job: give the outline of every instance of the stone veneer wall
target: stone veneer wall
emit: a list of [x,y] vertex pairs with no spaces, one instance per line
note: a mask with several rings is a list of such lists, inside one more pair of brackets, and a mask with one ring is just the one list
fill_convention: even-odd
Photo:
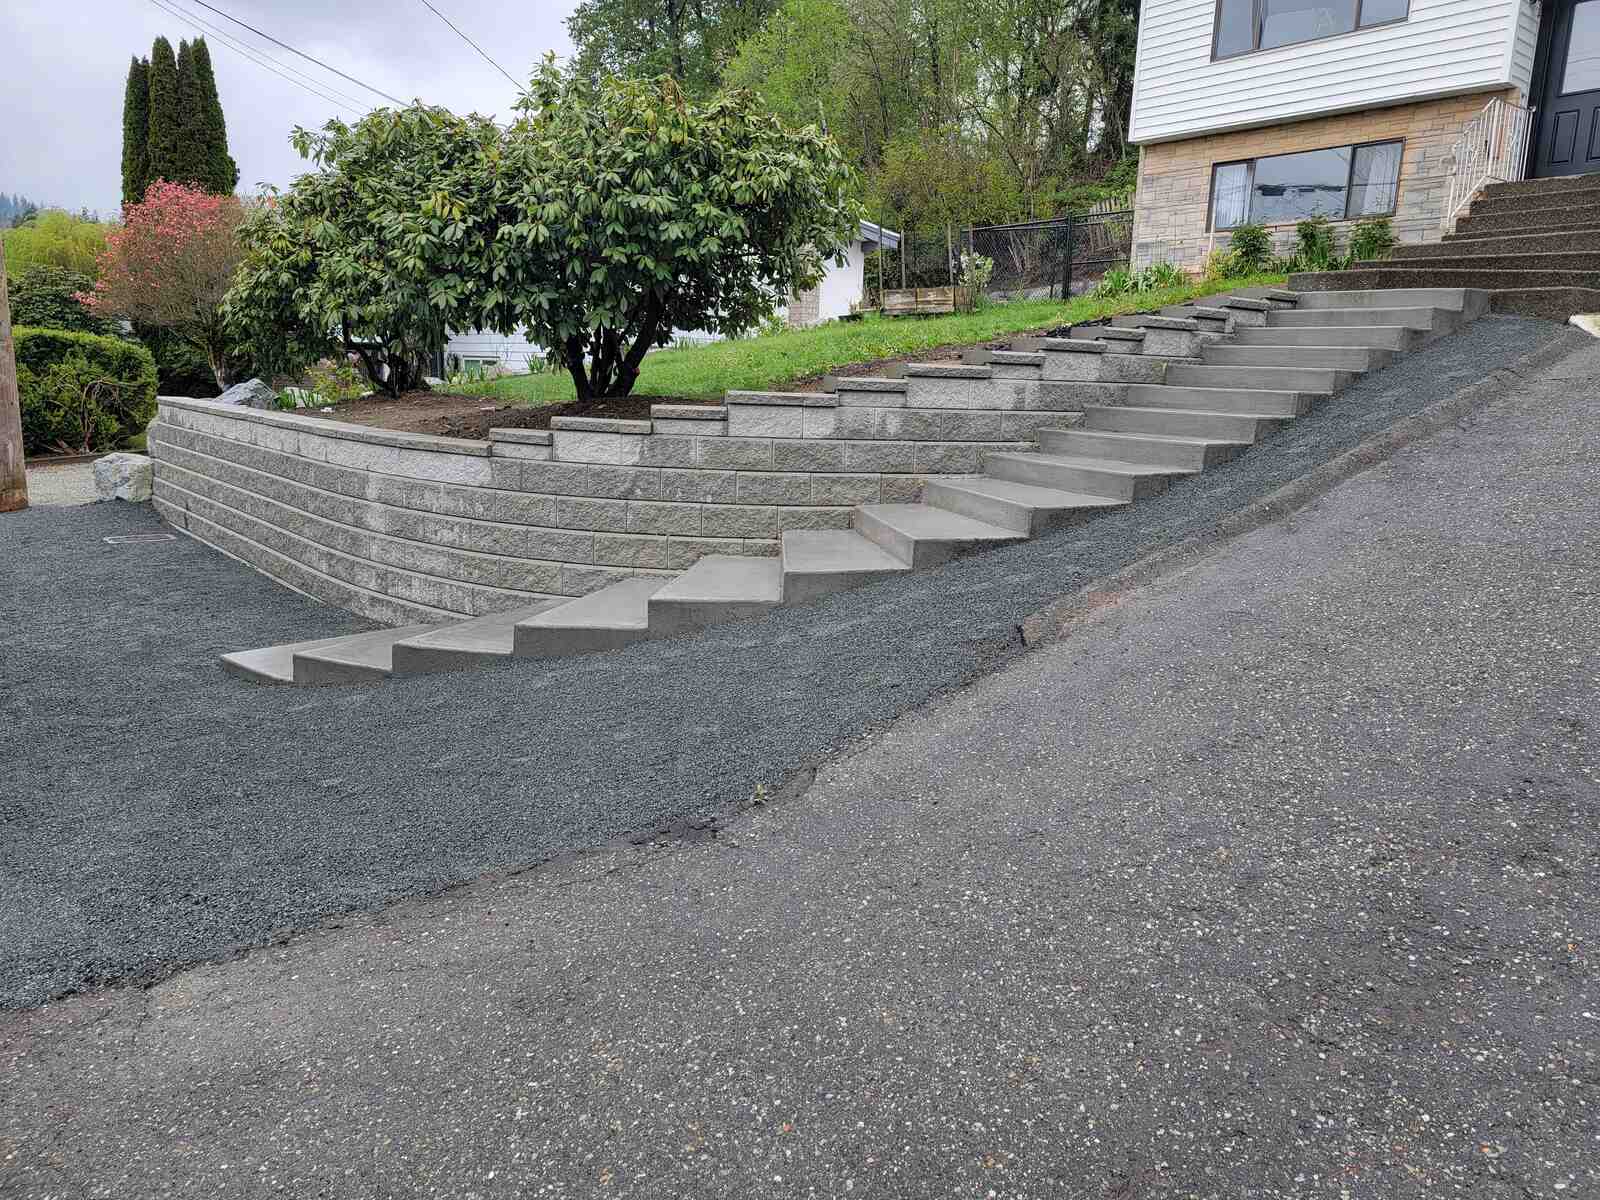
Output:
[[979,379],[971,368],[951,367],[947,377],[908,381],[909,393],[862,391],[807,396],[735,395],[722,407],[656,405],[650,422],[557,418],[551,431],[496,430],[487,442],[415,435],[196,400],[162,397],[148,440],[155,473],[154,502],[167,521],[315,598],[391,623],[450,619],[496,611],[549,596],[577,596],[639,573],[673,575],[706,554],[776,555],[786,529],[847,528],[857,503],[916,501],[928,474],[976,472],[982,450],[1031,448],[1035,428],[1063,422],[1061,411],[1032,407],[1042,402],[1081,409],[1084,399],[1102,399],[1107,385],[1058,384],[1055,394],[1018,371],[1015,379]]
[[[1207,230],[1213,164],[1365,142],[1405,139],[1394,225],[1397,236],[1406,243],[1438,240],[1448,191],[1454,141],[1466,124],[1496,95],[1523,104],[1520,90],[1506,89],[1143,146],[1136,194],[1132,260],[1137,268],[1164,261],[1192,270],[1203,266],[1212,248],[1226,249],[1230,234]],[[1290,253],[1294,239],[1294,224],[1269,225],[1280,253]],[[1354,222],[1334,222],[1335,230],[1347,230]]]

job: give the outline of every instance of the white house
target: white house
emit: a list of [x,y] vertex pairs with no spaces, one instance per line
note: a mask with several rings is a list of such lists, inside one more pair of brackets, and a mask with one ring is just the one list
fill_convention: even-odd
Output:
[[[777,310],[791,327],[803,327],[842,317],[859,308],[865,297],[865,257],[882,247],[891,250],[899,249],[900,234],[863,220],[857,238],[848,246],[844,265],[828,262],[825,274],[818,287],[791,299]],[[484,330],[452,334],[445,349],[446,367],[456,365],[467,367],[498,368],[515,372],[527,372],[530,362],[543,357],[540,348],[522,336],[507,337]],[[681,331],[674,333],[674,343],[715,341],[719,336],[700,331]]]
[[1244,221],[1267,224],[1281,240],[1299,219],[1321,214],[1343,227],[1365,216],[1390,216],[1402,241],[1435,240],[1480,179],[1560,175],[1600,170],[1600,0],[1145,0],[1141,16],[1130,137],[1141,149],[1132,258],[1139,267],[1166,260],[1192,269]]

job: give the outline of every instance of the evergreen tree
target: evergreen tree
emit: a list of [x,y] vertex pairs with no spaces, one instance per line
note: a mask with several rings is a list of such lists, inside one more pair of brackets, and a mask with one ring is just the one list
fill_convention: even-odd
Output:
[[229,151],[225,120],[206,40],[202,37],[196,39],[191,48],[191,60],[200,115],[201,144],[198,181],[206,190],[219,195],[232,194],[238,182],[239,170]]
[[183,135],[177,64],[170,42],[164,37],[158,37],[154,43],[150,60],[148,170],[150,180],[180,181],[186,173],[183,146]]
[[181,40],[177,55],[177,82],[180,173],[175,177],[169,177],[170,181],[188,184],[198,184],[201,178],[204,154],[201,104],[195,75],[191,44],[186,40]]
[[142,199],[149,182],[149,60],[134,57],[131,62],[125,95],[122,161],[122,198],[124,205],[137,203]]

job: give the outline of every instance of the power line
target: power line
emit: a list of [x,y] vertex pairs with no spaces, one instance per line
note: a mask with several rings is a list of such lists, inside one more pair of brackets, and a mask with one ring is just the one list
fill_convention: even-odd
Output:
[[235,39],[216,26],[176,7],[176,0],[150,0],[155,6],[187,23],[204,34],[208,33],[219,40],[221,45],[238,53],[253,63],[333,105],[361,114],[368,110],[360,102],[305,74]]
[[487,62],[502,74],[515,87],[522,91],[524,85],[517,80],[437,8],[428,0],[420,0],[423,4],[460,37]]
[[212,12],[270,42],[342,78],[382,97],[401,107],[407,107],[407,102],[362,81],[272,36],[249,24],[234,17],[204,0],[190,0],[195,4]]

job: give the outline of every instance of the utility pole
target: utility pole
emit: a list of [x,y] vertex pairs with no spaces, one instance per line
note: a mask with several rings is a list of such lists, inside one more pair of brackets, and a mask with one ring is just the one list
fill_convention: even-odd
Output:
[[26,509],[29,503],[24,459],[19,394],[7,287],[3,239],[0,239],[0,514]]

